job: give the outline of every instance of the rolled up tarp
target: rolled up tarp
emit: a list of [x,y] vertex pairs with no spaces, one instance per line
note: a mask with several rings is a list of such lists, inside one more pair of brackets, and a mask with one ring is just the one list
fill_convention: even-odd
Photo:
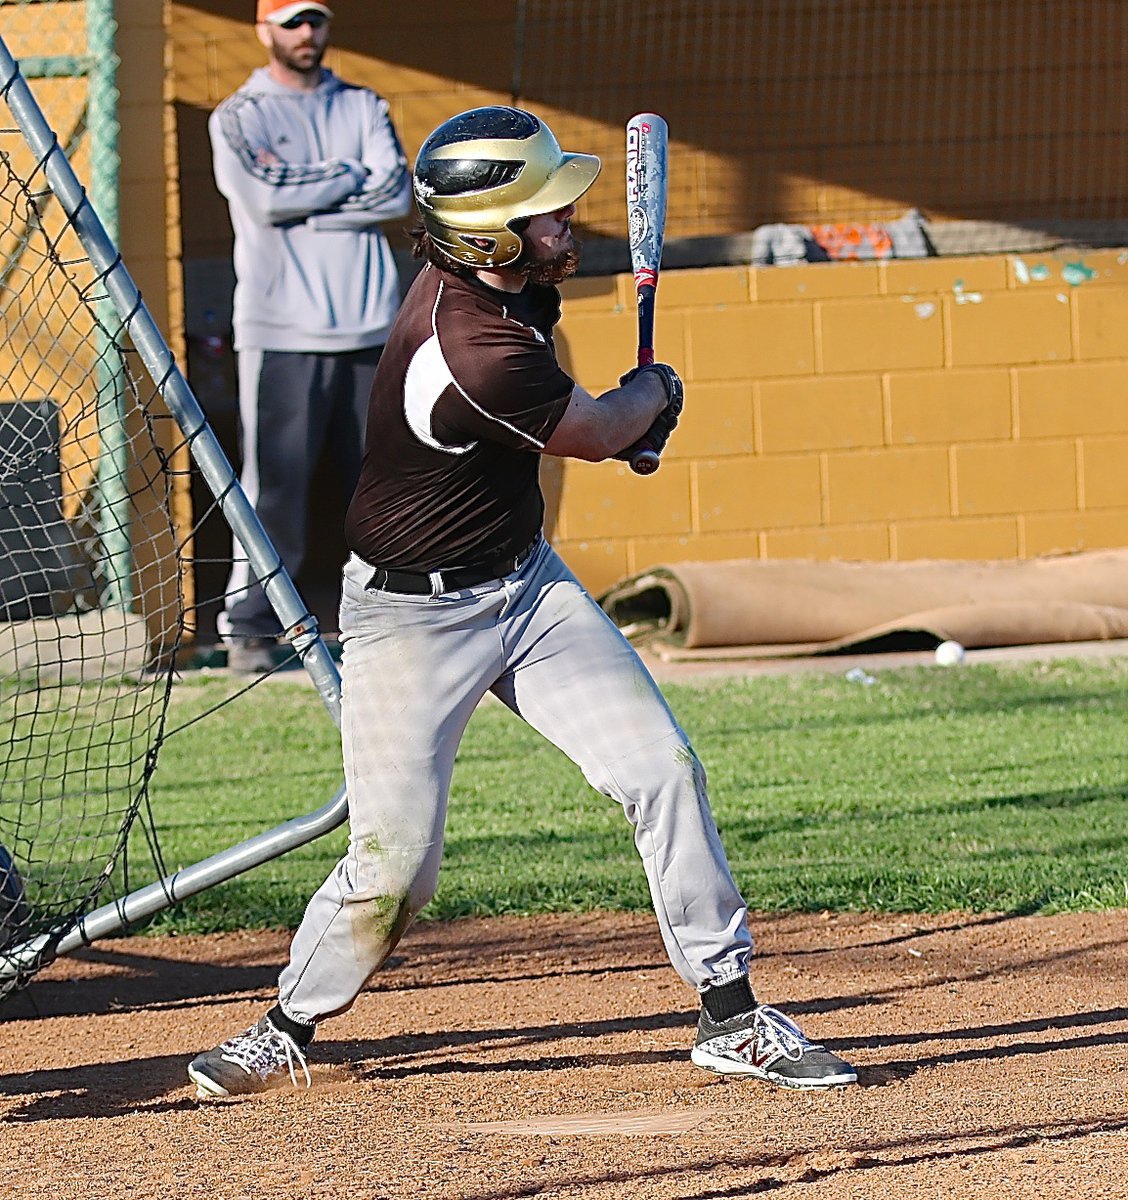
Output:
[[930,648],[948,639],[970,648],[1128,638],[1128,550],[1106,550],[1022,560],[923,560],[884,562],[746,559],[662,565],[623,580],[598,597],[600,604],[625,634],[667,659],[777,657],[861,650]]

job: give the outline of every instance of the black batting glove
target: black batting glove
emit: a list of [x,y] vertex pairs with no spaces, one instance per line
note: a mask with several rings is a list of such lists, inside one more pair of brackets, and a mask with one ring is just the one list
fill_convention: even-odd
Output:
[[642,438],[612,456],[614,459],[630,462],[636,452],[642,447],[650,448],[660,455],[678,422],[682,404],[680,394],[675,401],[669,401],[666,406],[656,417]]
[[682,411],[684,399],[684,386],[681,379],[673,367],[665,363],[656,362],[632,368],[619,379],[620,387],[626,384],[644,372],[655,372],[660,376],[667,393],[667,411],[672,412],[675,421]]
[[643,436],[639,440],[610,457],[619,461],[631,462],[637,452],[643,449],[649,449],[660,455],[677,423],[677,418],[668,415],[665,409],[655,420]]

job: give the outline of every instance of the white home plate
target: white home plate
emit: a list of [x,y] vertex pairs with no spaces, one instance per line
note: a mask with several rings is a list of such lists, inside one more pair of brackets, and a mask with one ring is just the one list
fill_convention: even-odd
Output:
[[599,1113],[480,1123],[469,1123],[463,1128],[475,1132],[554,1136],[579,1135],[647,1135],[680,1134],[695,1128],[707,1120],[710,1113],[674,1113],[662,1111],[646,1111],[611,1115]]

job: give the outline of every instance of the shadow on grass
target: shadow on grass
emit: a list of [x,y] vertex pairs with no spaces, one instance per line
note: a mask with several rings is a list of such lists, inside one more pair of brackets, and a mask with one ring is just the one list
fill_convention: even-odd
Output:
[[[1025,792],[968,798],[958,797],[954,788],[952,801],[903,808],[898,820],[913,821],[932,816],[957,817],[1010,809],[1076,810],[1095,803],[1123,800],[1128,794],[1128,782],[1113,787],[1056,789],[1042,792]],[[870,807],[821,812],[816,815],[806,811],[795,812],[784,818],[774,820],[764,816],[728,812],[726,804],[719,804],[718,822],[731,855],[736,858],[741,848],[753,845],[769,837],[808,832],[814,822],[830,824],[860,820],[871,821],[881,816],[880,808]],[[1112,848],[1122,848],[1128,841],[1128,837],[1113,843]],[[1014,854],[1008,847],[1006,853],[1008,858]]]

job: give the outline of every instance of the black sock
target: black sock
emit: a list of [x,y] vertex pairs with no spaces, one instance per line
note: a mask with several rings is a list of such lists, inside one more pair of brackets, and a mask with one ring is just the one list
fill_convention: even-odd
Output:
[[301,1048],[305,1048],[313,1039],[316,1029],[315,1025],[297,1021],[286,1015],[279,1005],[275,1005],[267,1014],[268,1019],[275,1028],[291,1037]]
[[749,976],[743,975],[723,984],[710,986],[702,994],[702,1003],[708,1015],[713,1021],[720,1022],[740,1014],[749,1012],[756,1007],[756,1001],[751,988]]

